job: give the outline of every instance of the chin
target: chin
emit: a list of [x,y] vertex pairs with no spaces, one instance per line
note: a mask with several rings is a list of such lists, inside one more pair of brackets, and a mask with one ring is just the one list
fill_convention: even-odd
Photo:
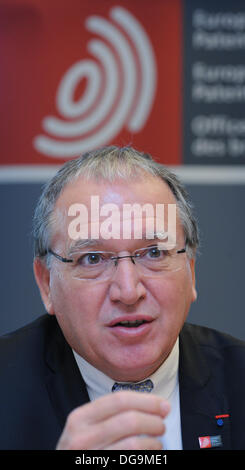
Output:
[[143,380],[153,374],[160,366],[163,360],[158,358],[157,362],[154,357],[150,357],[146,360],[142,361],[142,357],[137,359],[134,357],[129,358],[125,358],[123,362],[120,361],[114,366],[109,375],[115,380],[120,381],[124,381],[126,382],[131,381],[135,382]]

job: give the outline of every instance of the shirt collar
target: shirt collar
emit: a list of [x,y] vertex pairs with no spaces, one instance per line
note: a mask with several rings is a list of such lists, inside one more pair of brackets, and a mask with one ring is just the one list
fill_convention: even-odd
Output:
[[[164,362],[152,375],[146,378],[151,379],[154,385],[153,393],[161,396],[166,399],[170,398],[178,382],[179,347],[179,341],[178,338],[170,354]],[[111,392],[112,387],[115,381],[93,366],[73,350],[74,355],[81,374],[85,382],[90,399],[93,400]]]

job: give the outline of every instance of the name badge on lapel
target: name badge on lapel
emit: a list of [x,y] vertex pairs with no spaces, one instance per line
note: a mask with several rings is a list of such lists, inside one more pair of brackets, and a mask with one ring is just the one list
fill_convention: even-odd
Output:
[[201,449],[208,448],[216,447],[220,447],[223,445],[221,436],[219,435],[215,435],[217,436],[203,436],[198,438],[199,442],[199,445]]

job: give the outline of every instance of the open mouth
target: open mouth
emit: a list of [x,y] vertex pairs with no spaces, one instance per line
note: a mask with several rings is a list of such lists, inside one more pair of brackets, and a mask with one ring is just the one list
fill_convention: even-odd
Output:
[[134,321],[122,321],[117,323],[113,325],[114,327],[119,326],[125,327],[128,328],[136,328],[140,326],[145,323],[149,323],[145,320],[136,320]]
[[153,318],[149,316],[143,316],[143,315],[136,317],[136,315],[132,318],[128,315],[124,317],[123,316],[119,317],[118,318],[113,320],[109,325],[112,328],[118,327],[131,328],[138,328],[143,325],[151,323],[153,320]]
[[131,317],[129,315],[121,316],[116,318],[108,325],[113,333],[114,334],[121,339],[134,340],[148,334],[152,329],[151,325],[155,319],[148,315],[135,315]]

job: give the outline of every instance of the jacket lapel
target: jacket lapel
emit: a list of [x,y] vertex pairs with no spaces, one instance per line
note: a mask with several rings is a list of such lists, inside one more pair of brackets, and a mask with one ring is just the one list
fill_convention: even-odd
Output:
[[89,401],[89,398],[85,384],[82,378],[74,357],[73,353],[70,347],[67,343],[58,325],[55,319],[52,332],[49,336],[46,348],[46,362],[48,366],[46,378],[46,385],[51,401],[62,431],[65,424],[66,419],[69,413],[75,408]]
[[222,449],[230,449],[230,427],[229,412],[224,393],[222,368],[223,364],[210,365],[201,350],[201,346],[197,343],[196,336],[197,330],[192,334],[192,325],[185,325],[180,335],[180,365],[179,369],[180,399],[181,418],[183,449],[187,449],[191,450],[203,448]]

